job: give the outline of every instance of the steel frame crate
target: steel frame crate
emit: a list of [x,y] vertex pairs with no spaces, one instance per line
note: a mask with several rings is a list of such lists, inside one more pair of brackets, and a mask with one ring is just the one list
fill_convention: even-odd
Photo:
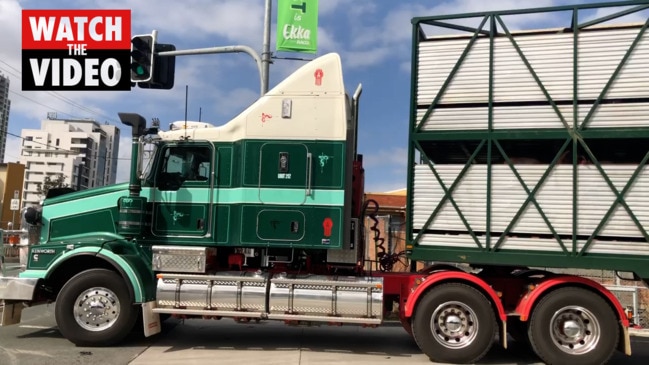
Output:
[[[407,248],[414,259],[489,264],[611,269],[626,267],[644,278],[649,277],[649,271],[643,263],[649,254],[649,172],[646,167],[649,156],[649,80],[644,70],[649,63],[648,4],[643,1],[454,15],[413,19],[413,63],[409,147]],[[512,31],[511,19],[537,13],[549,13],[568,22],[567,27],[532,31]],[[595,8],[620,7],[608,16],[593,19],[588,12]],[[458,34],[450,36],[427,36],[427,31],[435,28],[453,29]],[[624,15],[638,14],[645,21],[628,23]],[[476,27],[465,26],[470,20],[478,23]]]

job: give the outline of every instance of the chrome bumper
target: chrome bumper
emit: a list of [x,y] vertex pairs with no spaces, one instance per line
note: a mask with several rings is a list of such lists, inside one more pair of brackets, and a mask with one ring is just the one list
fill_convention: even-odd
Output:
[[35,290],[39,279],[33,278],[3,277],[0,277],[0,300],[10,301],[33,301]]

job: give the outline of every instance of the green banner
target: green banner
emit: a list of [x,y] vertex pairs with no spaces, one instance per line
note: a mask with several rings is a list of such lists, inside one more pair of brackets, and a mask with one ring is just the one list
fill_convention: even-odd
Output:
[[285,51],[311,53],[317,53],[318,2],[318,0],[278,0],[278,9],[277,32],[276,47],[277,51]]

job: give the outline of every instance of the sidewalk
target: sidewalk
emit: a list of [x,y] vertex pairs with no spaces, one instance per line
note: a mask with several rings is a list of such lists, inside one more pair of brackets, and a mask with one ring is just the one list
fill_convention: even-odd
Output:
[[[303,327],[288,326],[280,322],[270,321],[257,324],[240,324],[228,319],[218,321],[194,320],[178,321],[175,327],[131,361],[129,365],[158,365],[162,362],[166,365],[199,365],[218,362],[219,365],[241,365],[262,363],[267,365],[320,364],[352,365],[401,364],[415,365],[420,364],[433,364],[419,349],[413,339],[398,325],[387,325],[376,328],[365,328],[358,326],[331,327],[326,325],[321,326]],[[483,362],[493,364],[524,364],[528,365],[543,364],[531,355],[526,347],[511,343],[510,349],[504,350],[496,343]],[[631,329],[630,332],[634,339],[634,354],[644,351],[637,348],[649,335],[649,329]],[[617,353],[610,364],[643,363],[643,359],[632,359]]]
[[317,327],[300,327],[288,326],[281,322],[270,321],[257,324],[239,324],[227,319],[217,321],[193,320],[182,321],[172,330],[132,361],[129,365],[158,365],[162,362],[166,365],[187,365],[215,363],[222,365],[264,364],[269,365],[318,364],[352,365],[399,364],[431,364],[430,360],[420,351],[414,341],[401,327],[389,326],[374,328],[363,328],[359,326],[330,327],[325,325]]

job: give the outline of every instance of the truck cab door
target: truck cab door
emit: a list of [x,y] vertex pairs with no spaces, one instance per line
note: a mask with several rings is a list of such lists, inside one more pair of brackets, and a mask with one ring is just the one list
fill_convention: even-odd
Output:
[[152,214],[152,235],[157,236],[190,237],[208,237],[210,232],[213,186],[214,150],[210,143],[203,144],[192,143],[179,145],[167,145],[160,153],[161,161],[158,166],[154,182],[155,187]]
[[303,205],[310,194],[311,164],[311,155],[306,145],[301,143],[281,142],[269,142],[263,144],[260,148],[259,181],[259,199],[262,204]]

